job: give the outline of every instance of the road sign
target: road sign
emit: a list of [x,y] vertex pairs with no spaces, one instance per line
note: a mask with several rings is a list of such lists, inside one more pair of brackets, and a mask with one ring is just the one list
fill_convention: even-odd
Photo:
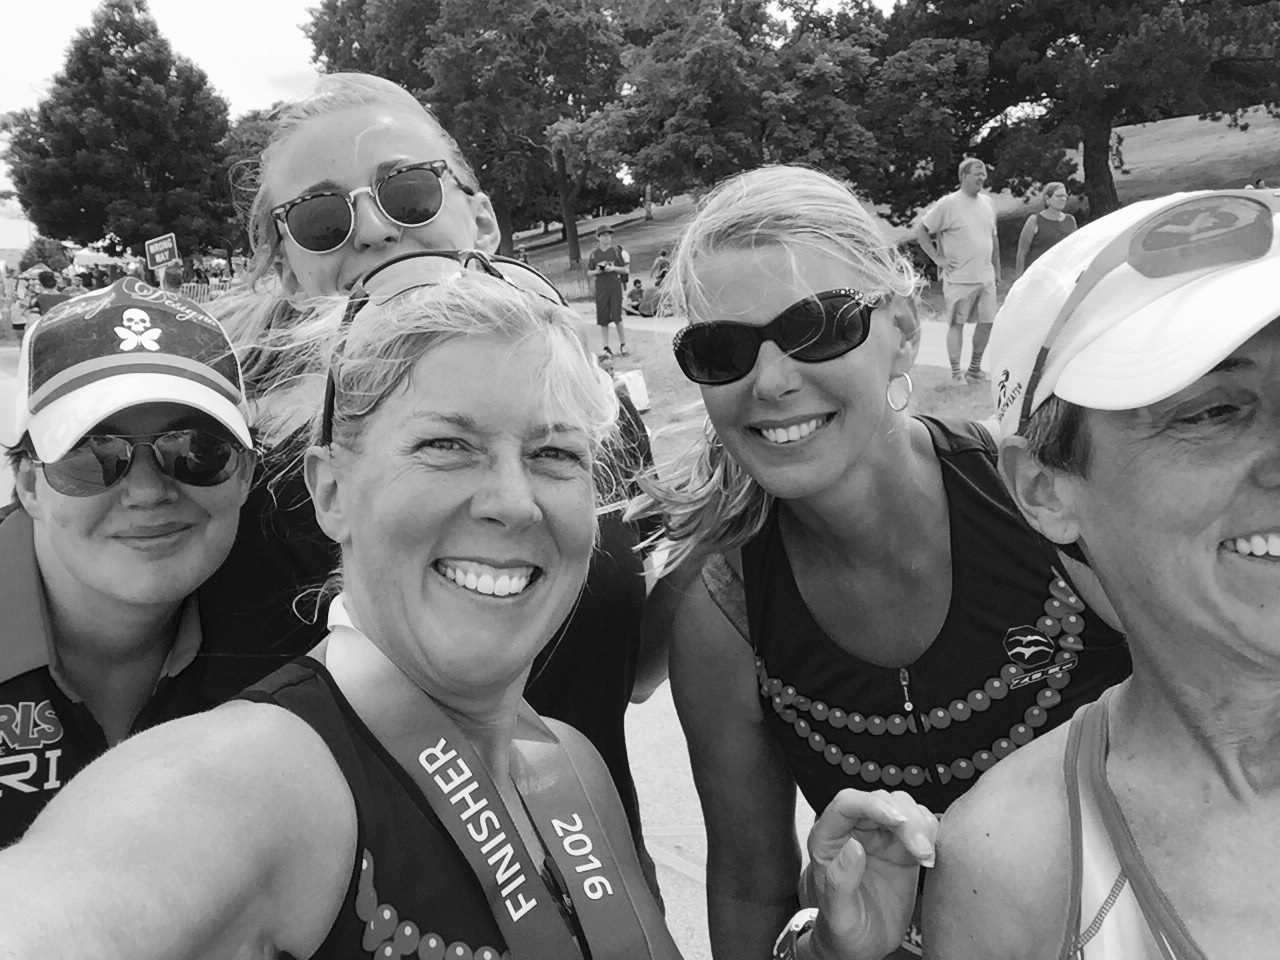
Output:
[[147,264],[150,269],[156,270],[170,263],[180,261],[181,258],[178,251],[175,234],[171,233],[146,241],[145,248]]

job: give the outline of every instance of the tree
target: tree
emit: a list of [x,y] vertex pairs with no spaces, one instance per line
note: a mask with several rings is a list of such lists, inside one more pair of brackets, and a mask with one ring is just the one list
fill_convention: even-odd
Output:
[[72,40],[63,71],[55,77],[48,94],[37,107],[9,115],[4,124],[11,137],[6,155],[18,195],[28,215],[44,234],[90,243],[114,234],[121,245],[138,247],[151,237],[174,231],[180,248],[189,251],[212,241],[231,212],[214,180],[220,168],[219,143],[227,132],[227,105],[210,87],[206,75],[190,61],[176,54],[160,34],[144,0],[104,0],[87,28],[79,30]]
[[906,0],[895,13],[894,24],[908,37],[958,37],[977,41],[989,51],[989,72],[984,95],[978,101],[988,121],[999,122],[1011,112],[1036,107],[1042,131],[1074,129],[1080,136],[1087,197],[1094,216],[1119,207],[1111,166],[1112,128],[1118,124],[1150,121],[1190,113],[1228,115],[1259,102],[1275,104],[1280,98],[1280,2],[1273,0],[930,0]]
[[876,72],[867,103],[868,124],[875,132],[883,164],[878,178],[870,185],[873,198],[890,206],[890,220],[907,222],[918,208],[955,186],[957,168],[981,130],[984,120],[980,104],[985,89],[988,67],[986,50],[979,44],[969,40],[923,38],[887,57]]
[[36,237],[23,253],[19,262],[19,271],[25,271],[38,263],[42,263],[54,271],[59,272],[65,269],[72,262],[61,242],[44,237]]
[[876,139],[863,124],[863,109],[874,64],[873,48],[882,40],[882,17],[870,5],[847,5],[836,10],[820,10],[812,0],[788,0],[775,4],[759,0],[701,0],[692,12],[682,3],[649,0],[625,33],[646,40],[627,54],[624,104],[630,119],[634,174],[666,191],[703,188],[737,172],[767,163],[806,163],[859,183],[869,181],[878,165]]
[[237,249],[250,247],[247,228],[252,202],[260,184],[261,155],[269,143],[274,127],[271,116],[278,104],[270,108],[252,110],[238,117],[219,146],[222,165],[217,177],[217,183],[225,201],[235,213],[235,217],[226,222],[222,231],[223,244],[229,255]]

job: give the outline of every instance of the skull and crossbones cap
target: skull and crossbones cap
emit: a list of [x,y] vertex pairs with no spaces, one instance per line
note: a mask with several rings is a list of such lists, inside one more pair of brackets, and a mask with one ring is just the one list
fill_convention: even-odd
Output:
[[123,410],[146,403],[177,403],[202,411],[223,425],[247,447],[253,446],[248,426],[248,409],[240,367],[232,346],[220,324],[196,302],[175,293],[159,290],[134,277],[126,277],[105,288],[62,302],[27,327],[20,352],[17,379],[24,391],[14,404],[14,420],[6,445],[15,446],[27,434],[39,460],[60,460],[95,424]]

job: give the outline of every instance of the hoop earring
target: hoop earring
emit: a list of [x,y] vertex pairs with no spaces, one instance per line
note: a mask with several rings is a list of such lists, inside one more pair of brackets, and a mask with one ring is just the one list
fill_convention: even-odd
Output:
[[[900,412],[908,406],[913,390],[913,384],[909,374],[904,372],[892,378],[886,388],[886,400],[889,407],[896,412]],[[892,388],[893,382],[899,378],[904,379],[906,383],[906,394],[900,405],[894,403],[892,395]]]

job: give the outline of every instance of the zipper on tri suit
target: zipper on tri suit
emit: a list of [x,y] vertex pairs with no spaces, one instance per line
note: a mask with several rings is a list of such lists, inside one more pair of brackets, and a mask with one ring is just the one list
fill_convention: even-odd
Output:
[[914,706],[911,697],[909,686],[909,675],[906,667],[899,667],[899,681],[903,691],[904,705],[904,709],[908,717],[914,712]]

